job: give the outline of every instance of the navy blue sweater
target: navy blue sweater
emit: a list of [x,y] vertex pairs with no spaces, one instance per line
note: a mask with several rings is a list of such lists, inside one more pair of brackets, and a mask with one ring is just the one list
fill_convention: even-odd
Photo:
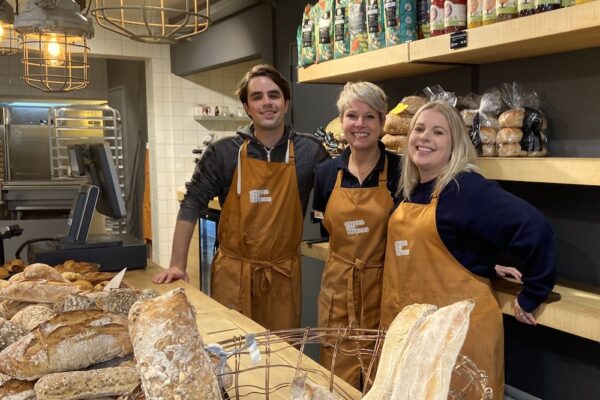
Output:
[[[437,228],[442,241],[457,261],[473,273],[490,279],[495,277],[495,266],[501,254],[519,258],[520,263],[517,267],[523,274],[524,287],[518,297],[519,304],[527,313],[533,310],[550,294],[555,282],[555,239],[553,231],[548,221],[538,210],[525,201],[502,189],[496,182],[488,180],[476,173],[463,172],[441,192],[436,213]],[[434,181],[418,184],[411,197],[411,203],[429,204]]]

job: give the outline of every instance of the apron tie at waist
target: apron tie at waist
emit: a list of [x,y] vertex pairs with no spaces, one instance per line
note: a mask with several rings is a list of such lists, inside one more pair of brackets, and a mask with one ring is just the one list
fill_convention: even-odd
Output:
[[[270,289],[272,280],[272,270],[277,272],[286,277],[291,278],[294,276],[291,266],[293,256],[282,258],[278,260],[269,261],[250,259],[231,252],[220,247],[220,251],[225,255],[241,262],[250,264],[252,269],[253,294],[266,292]],[[260,277],[255,276],[260,274]]]
[[[354,294],[355,272],[361,273],[363,270],[370,269],[383,268],[383,263],[378,263],[370,264],[360,259],[356,258],[352,261],[348,260],[337,253],[330,250],[330,255],[334,258],[350,266],[350,273],[346,282],[347,306],[349,323],[351,327],[359,323],[356,317],[355,297]],[[363,292],[362,281],[360,278],[359,280],[361,297]]]

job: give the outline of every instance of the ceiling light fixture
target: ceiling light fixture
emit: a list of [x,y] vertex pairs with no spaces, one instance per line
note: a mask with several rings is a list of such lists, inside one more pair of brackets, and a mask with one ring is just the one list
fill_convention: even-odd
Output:
[[28,0],[26,9],[15,17],[15,30],[22,35],[24,73],[23,78],[27,84],[46,92],[66,92],[85,88],[89,82],[88,72],[89,67],[88,58],[89,49],[86,40],[93,37],[94,32],[91,20],[80,12],[80,7],[74,0]]
[[18,49],[18,45],[17,36],[14,30],[14,12],[12,6],[5,0],[0,0],[0,55],[11,55],[17,53]]
[[200,33],[206,30],[210,23],[209,0],[94,0],[95,5],[91,10],[98,24],[104,28],[137,41],[156,44],[172,44]]

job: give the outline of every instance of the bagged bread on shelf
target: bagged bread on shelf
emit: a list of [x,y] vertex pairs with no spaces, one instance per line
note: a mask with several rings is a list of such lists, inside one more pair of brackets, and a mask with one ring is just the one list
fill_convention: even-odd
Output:
[[512,108],[503,112],[498,118],[499,127],[504,128],[508,127],[517,128],[521,128],[523,125],[523,121],[525,114],[525,108]]
[[400,135],[405,136],[409,134],[409,129],[412,118],[412,116],[406,113],[398,115],[391,112],[386,115],[383,130],[383,134],[390,135]]
[[129,333],[133,345],[137,371],[140,375],[143,388],[146,398],[171,398],[174,394],[181,398],[211,400],[221,399],[220,388],[217,378],[212,369],[209,356],[204,347],[204,343],[198,331],[194,311],[188,301],[183,288],[178,288],[154,299],[139,301],[134,304],[129,313]]
[[497,155],[496,144],[482,144],[482,152],[481,157],[496,157]]
[[133,391],[140,383],[140,378],[134,368],[130,367],[116,367],[85,371],[77,371],[48,374],[39,379],[35,384],[35,393],[38,400],[65,400],[88,399],[104,397],[120,396]]
[[132,348],[127,329],[127,318],[121,315],[109,313],[99,310],[81,310],[62,313],[57,315],[7,347],[0,354],[0,372],[17,379],[26,380],[34,380],[51,373],[80,370],[97,363],[132,354]]
[[491,88],[481,95],[479,106],[476,110],[465,111],[461,112],[463,119],[468,127],[468,134],[479,156],[493,156],[493,152],[487,147],[484,154],[483,145],[492,145],[496,142],[491,139],[495,138],[495,134],[498,129],[498,125],[497,116],[501,110],[502,106],[502,97],[499,89],[495,88]]
[[496,143],[498,157],[520,157],[525,156],[528,154],[522,150],[520,142],[512,143],[508,143]]
[[497,132],[496,139],[496,143],[500,144],[513,143],[520,143],[523,138],[523,131],[519,128],[508,128],[506,127],[501,129]]

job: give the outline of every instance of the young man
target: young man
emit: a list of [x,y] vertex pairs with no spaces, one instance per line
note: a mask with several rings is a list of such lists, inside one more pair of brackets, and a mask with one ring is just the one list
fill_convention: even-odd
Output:
[[297,133],[283,122],[288,109],[290,97],[289,85],[283,76],[270,65],[257,65],[247,72],[238,85],[237,94],[253,123],[237,131],[238,136],[225,138],[208,147],[195,170],[191,181],[186,184],[187,192],[181,204],[174,235],[170,269],[153,277],[155,283],[167,283],[175,279],[189,279],[185,271],[190,240],[199,214],[214,196],[218,196],[222,209],[218,230],[219,247],[212,266],[212,297],[229,307],[238,310],[269,329],[299,328],[300,324],[301,298],[301,275],[298,246],[301,239],[303,219],[314,177],[314,167],[328,156],[323,146],[315,138]]

